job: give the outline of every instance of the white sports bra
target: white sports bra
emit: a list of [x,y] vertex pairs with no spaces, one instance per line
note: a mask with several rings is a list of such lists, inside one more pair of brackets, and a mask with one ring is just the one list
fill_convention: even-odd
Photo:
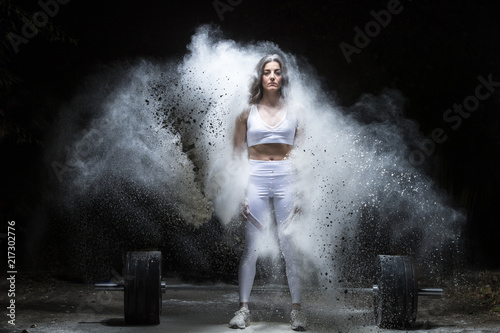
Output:
[[268,143],[279,143],[293,145],[294,141],[297,124],[297,117],[286,109],[284,118],[275,126],[270,126],[263,121],[260,116],[256,105],[252,105],[250,111],[247,122],[247,143],[248,147]]

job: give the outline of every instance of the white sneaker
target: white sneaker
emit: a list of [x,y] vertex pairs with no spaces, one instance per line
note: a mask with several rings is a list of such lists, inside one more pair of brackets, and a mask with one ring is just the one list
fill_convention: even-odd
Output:
[[243,307],[241,309],[236,312],[235,312],[234,316],[229,323],[229,327],[232,328],[237,328],[244,329],[245,327],[250,325],[250,312],[247,308]]
[[297,331],[306,331],[307,325],[307,320],[306,316],[302,311],[298,310],[292,310],[291,313],[291,326],[292,330]]

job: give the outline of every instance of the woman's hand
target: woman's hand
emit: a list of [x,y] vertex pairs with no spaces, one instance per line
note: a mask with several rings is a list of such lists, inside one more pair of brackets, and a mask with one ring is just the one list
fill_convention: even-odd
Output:
[[241,205],[241,216],[242,216],[244,220],[248,220],[249,212],[248,203],[246,199],[245,200]]
[[295,205],[293,214],[292,215],[292,216],[301,215],[302,213],[302,209],[300,205]]

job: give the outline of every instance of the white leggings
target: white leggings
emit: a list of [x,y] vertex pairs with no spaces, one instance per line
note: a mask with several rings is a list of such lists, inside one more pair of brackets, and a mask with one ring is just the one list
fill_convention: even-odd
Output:
[[[292,303],[300,303],[301,296],[298,259],[292,236],[286,229],[294,210],[293,175],[292,164],[290,160],[276,161],[268,161],[250,160],[250,174],[247,195],[249,214],[246,224],[245,247],[239,266],[239,291],[240,303],[248,303],[256,272],[256,264],[259,252],[259,247],[263,232],[269,228],[272,219],[268,213],[273,213],[277,224],[278,239],[285,261],[287,278],[292,299]],[[271,199],[273,204],[271,207]]]

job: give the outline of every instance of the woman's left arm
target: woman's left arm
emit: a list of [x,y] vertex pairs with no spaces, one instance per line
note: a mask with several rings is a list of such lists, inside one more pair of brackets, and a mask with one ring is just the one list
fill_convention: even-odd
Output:
[[[294,148],[295,150],[299,150],[304,149],[304,145],[306,138],[305,130],[304,115],[304,109],[302,105],[298,105],[296,109],[296,113],[297,125],[295,133]],[[302,209],[301,205],[302,203],[303,193],[297,189],[295,201],[294,215],[302,214]],[[300,172],[300,170],[297,171]]]

